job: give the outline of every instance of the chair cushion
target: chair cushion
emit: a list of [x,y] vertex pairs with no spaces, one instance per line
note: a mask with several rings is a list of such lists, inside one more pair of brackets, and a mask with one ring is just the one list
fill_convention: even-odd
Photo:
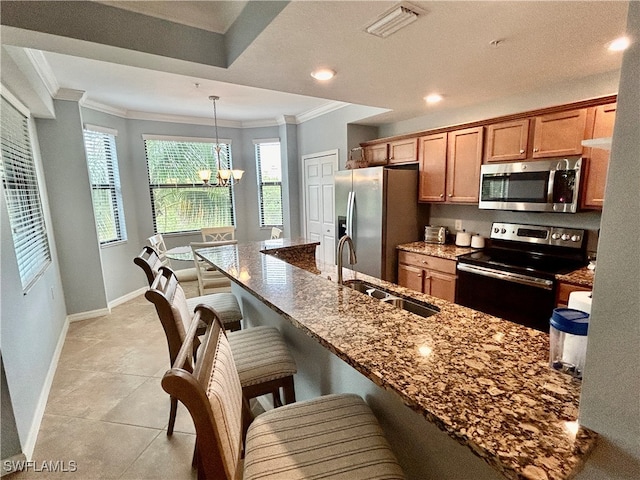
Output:
[[392,452],[374,415],[361,397],[351,394],[341,395],[329,395],[306,401],[293,403],[267,412],[258,416],[250,426],[247,434],[243,480],[285,479],[289,480],[314,478],[351,480],[396,479],[404,478],[401,468]]
[[295,362],[289,351],[283,338],[275,327],[261,326],[227,333],[242,386],[245,387],[251,385],[260,384],[271,380],[288,377],[296,373],[297,369]]
[[196,306],[201,303],[205,305],[210,306],[217,311],[223,324],[240,321],[243,317],[237,299],[233,293],[215,293],[207,295],[190,298],[186,300],[189,309],[192,313]]
[[187,268],[174,271],[177,279],[184,282],[189,281],[193,281],[197,280],[197,273],[195,267],[191,268]]

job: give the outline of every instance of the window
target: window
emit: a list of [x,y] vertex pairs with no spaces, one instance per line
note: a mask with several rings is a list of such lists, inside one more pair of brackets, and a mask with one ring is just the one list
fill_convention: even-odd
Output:
[[257,178],[259,190],[259,218],[261,227],[276,226],[283,226],[282,189],[282,172],[279,140],[255,140],[255,153],[257,165]]
[[126,234],[122,204],[122,196],[120,184],[115,138],[117,132],[101,127],[86,125],[84,132],[85,147],[92,192],[93,206],[99,242],[103,245],[126,240]]
[[[210,170],[212,181],[217,177],[217,162],[215,150],[215,142],[210,139],[164,137],[148,135],[144,137],[155,232],[160,233],[186,232],[199,230],[203,227],[226,226],[235,226],[235,216],[233,196],[233,187],[222,187],[204,186],[201,182],[198,172],[202,170]],[[221,149],[220,168],[232,168],[231,150],[229,140],[220,143]]]
[[51,261],[51,256],[32,149],[29,131],[28,116],[23,114],[3,97],[0,133],[1,141],[1,156],[0,171],[18,265],[23,291],[30,287]]

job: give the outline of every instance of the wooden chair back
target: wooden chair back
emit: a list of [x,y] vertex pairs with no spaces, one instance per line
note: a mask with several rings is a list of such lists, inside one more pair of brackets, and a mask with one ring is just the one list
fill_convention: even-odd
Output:
[[150,246],[153,247],[163,265],[167,266],[166,265],[170,266],[170,260],[165,256],[167,248],[163,238],[162,234],[159,233],[148,237],[147,241]]
[[[195,458],[199,480],[236,480],[243,477],[241,459],[243,439],[250,417],[248,405],[242,394],[242,389],[229,344],[221,322],[212,310],[200,304],[196,309],[194,320],[187,332],[185,340],[179,351],[172,368],[163,375],[162,387],[168,394],[182,402],[191,414],[196,432],[196,450]],[[182,367],[189,359],[192,351],[198,323],[201,319],[207,325],[198,354],[198,358],[191,373]]]
[[148,246],[144,246],[140,254],[134,258],[133,262],[143,270],[148,280],[149,286],[151,286],[156,276],[159,272],[160,267],[162,267],[162,263],[156,251],[152,247],[147,245]]
[[201,229],[202,238],[203,242],[215,242],[235,240],[235,227],[231,226],[224,226],[222,227],[206,227]]
[[160,269],[145,296],[155,307],[165,333],[169,351],[170,362],[173,364],[182,345],[186,337],[186,332],[192,320],[192,314],[188,307],[185,294],[174,273],[170,268],[162,266]]

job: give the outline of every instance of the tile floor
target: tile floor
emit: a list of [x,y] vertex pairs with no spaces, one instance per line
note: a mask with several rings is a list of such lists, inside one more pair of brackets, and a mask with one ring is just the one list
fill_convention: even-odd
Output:
[[[169,479],[176,480],[197,478],[196,471],[190,468],[195,438],[193,425],[186,409],[180,403],[174,433],[170,438],[166,434],[170,404],[168,395],[161,388],[160,379],[169,366],[168,351],[164,334],[153,305],[141,296],[116,307],[108,316],[71,323],[54,379],[34,451],[32,468],[4,477],[10,480],[44,479]],[[77,467],[76,472],[43,472],[43,462],[57,462],[59,467],[71,470],[74,463]],[[188,296],[197,295],[197,283],[188,282],[183,285]]]

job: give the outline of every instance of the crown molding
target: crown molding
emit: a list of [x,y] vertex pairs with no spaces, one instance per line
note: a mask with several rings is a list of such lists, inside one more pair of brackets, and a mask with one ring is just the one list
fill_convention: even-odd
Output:
[[288,124],[294,124],[294,125],[298,123],[297,117],[296,116],[288,115],[282,115],[277,118],[277,124],[280,126]]
[[[81,103],[83,107],[124,118],[128,119],[152,121],[210,126],[214,126],[214,122],[212,118],[155,113],[122,109],[105,104],[86,98],[84,98]],[[282,115],[274,119],[268,119],[244,121],[222,120],[218,119],[218,125],[223,127],[234,128],[255,128],[279,126],[287,124],[299,124],[321,116],[349,105],[349,103],[341,102],[330,102],[322,106],[303,113],[297,116],[289,115]],[[63,91],[73,92],[72,90],[60,89],[58,96]],[[56,96],[57,99],[70,99]]]
[[[214,122],[212,118],[207,118],[191,116],[185,116],[153,113],[137,111],[128,111],[126,118],[138,120],[159,121],[159,122],[178,123],[209,126],[214,126]],[[218,126],[233,128],[243,128],[242,122],[225,120],[218,120]]]
[[335,101],[326,104],[317,108],[313,109],[296,116],[297,123],[303,123],[347,106],[351,104],[348,103]]
[[57,92],[53,97],[56,100],[61,100],[83,102],[86,92],[82,90],[70,89],[64,88],[60,88]]
[[126,109],[117,108],[110,105],[105,104],[86,98],[81,102],[81,106],[100,112],[105,113],[123,118],[128,118],[128,113]]
[[31,63],[34,69],[38,75],[49,94],[54,99],[60,89],[60,86],[55,76],[51,67],[45,57],[43,51],[26,48],[24,50],[25,54]]

